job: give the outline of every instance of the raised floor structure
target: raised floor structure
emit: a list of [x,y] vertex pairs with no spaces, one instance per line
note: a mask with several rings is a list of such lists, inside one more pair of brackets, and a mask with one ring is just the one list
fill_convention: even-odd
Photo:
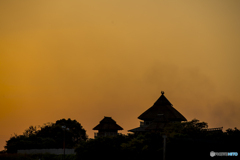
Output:
[[139,132],[158,131],[162,131],[163,129],[168,123],[175,122],[187,121],[187,120],[181,113],[177,111],[169,101],[164,95],[164,93],[162,90],[161,95],[158,100],[154,103],[154,105],[147,110],[137,118],[143,121],[140,121],[140,127],[139,127],[129,130],[129,132]]
[[95,139],[96,137],[109,136],[114,136],[118,135],[118,130],[122,130],[124,129],[115,122],[117,121],[115,121],[110,117],[104,117],[97,126],[92,129],[95,130],[99,130],[97,131],[99,132],[95,133],[94,134]]

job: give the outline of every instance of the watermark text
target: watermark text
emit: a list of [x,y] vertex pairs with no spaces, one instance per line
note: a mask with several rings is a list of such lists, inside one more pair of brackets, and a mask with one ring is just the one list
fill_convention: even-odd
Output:
[[238,156],[238,152],[217,152],[211,151],[210,154],[211,157],[218,156]]

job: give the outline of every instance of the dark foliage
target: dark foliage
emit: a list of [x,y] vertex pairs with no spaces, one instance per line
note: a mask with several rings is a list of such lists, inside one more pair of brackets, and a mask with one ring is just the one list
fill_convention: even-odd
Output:
[[[3,154],[1,155],[0,153],[0,159],[3,160],[40,160],[38,159],[45,160],[61,160],[63,159],[63,155],[46,154]],[[74,155],[65,155],[65,160],[76,160],[76,156]]]
[[[77,136],[77,133],[67,133],[73,137],[76,135],[74,145],[78,145],[75,150],[76,156],[72,155],[71,159],[82,160],[96,159],[115,160],[135,160],[158,159],[163,159],[163,135],[167,135],[166,144],[166,160],[175,159],[213,159],[210,155],[210,151],[221,152],[236,152],[240,153],[240,132],[237,128],[231,129],[227,129],[226,132],[216,131],[207,131],[207,123],[199,121],[195,119],[185,123],[172,123],[162,132],[154,132],[142,134],[136,134],[120,135],[112,137],[101,137],[93,139],[85,139],[87,138]],[[42,132],[36,131],[33,126],[24,135],[12,137],[9,141],[8,149],[14,151],[15,147],[13,146],[21,146],[22,143],[26,146],[30,146],[32,142],[36,143],[40,141],[46,142],[37,145],[43,147],[50,145],[58,145],[55,141],[58,136],[62,136],[59,129],[53,125],[47,125],[43,127]],[[223,159],[230,158],[232,159],[239,158],[239,157],[214,157],[214,159]],[[54,160],[60,157],[51,157],[51,155],[46,155],[45,160],[49,156],[49,158]],[[28,159],[27,155],[18,155],[23,159]],[[66,123],[65,119],[64,121],[59,121],[59,126]],[[0,159],[2,160],[7,154],[1,154]],[[50,136],[43,136],[47,133]],[[33,155],[29,158],[34,159]],[[42,136],[36,136],[41,133]],[[10,148],[12,144],[13,148]],[[49,138],[48,140],[44,138]],[[71,128],[75,127],[68,127]]]
[[[40,130],[37,130],[36,127],[31,126],[22,134],[24,135],[15,135],[9,139],[6,143],[5,150],[6,148],[7,153],[16,153],[18,149],[19,150],[26,149],[38,149],[57,148],[61,148],[63,147],[64,135],[65,133],[65,147],[68,148],[72,148],[76,147],[78,143],[82,141],[86,141],[87,139],[86,130],[84,130],[80,123],[79,123],[75,120],[67,119],[69,120],[63,119],[60,120],[56,121],[56,123],[53,123],[47,124],[41,127]],[[70,130],[63,130],[62,127],[64,124]]]
[[[206,131],[207,127],[207,123],[199,121],[195,119],[185,123],[173,123],[166,128],[163,132],[155,133],[138,134],[121,135],[114,137],[103,137],[89,140],[80,144],[76,150],[78,160],[97,159],[104,159],[108,160],[112,159],[117,160],[119,159],[130,160],[163,159],[163,140],[162,136],[167,134],[166,155],[166,159],[211,159],[210,154],[211,151],[220,152],[236,152],[240,153],[240,147],[237,146],[240,144],[240,132],[237,128],[233,129],[229,129],[225,132],[217,131]],[[224,159],[230,157],[213,157],[216,158]],[[237,157],[231,157],[233,159]]]

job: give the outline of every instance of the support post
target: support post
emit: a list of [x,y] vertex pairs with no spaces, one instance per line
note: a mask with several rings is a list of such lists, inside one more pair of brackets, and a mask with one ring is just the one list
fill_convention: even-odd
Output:
[[166,140],[167,136],[165,135],[161,136],[163,137],[163,142],[164,140],[163,147],[163,160],[167,159],[166,158]]
[[65,160],[65,129],[64,132],[64,138],[63,147],[64,151],[63,160]]

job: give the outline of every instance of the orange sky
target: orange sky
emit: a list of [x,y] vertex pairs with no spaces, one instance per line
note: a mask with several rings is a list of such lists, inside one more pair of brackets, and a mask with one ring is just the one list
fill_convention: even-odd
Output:
[[104,116],[111,116],[124,129],[122,133],[126,134],[128,130],[139,126],[138,116],[151,106],[161,96],[161,90],[165,91],[165,95],[177,110],[183,114],[189,121],[195,118],[208,123],[209,127],[240,128],[239,122],[240,118],[240,70],[240,1],[236,0],[187,1],[171,0],[149,0],[105,0],[97,1],[89,0],[85,1],[73,0],[68,1],[60,0],[20,0],[10,0],[8,1],[0,1],[0,128],[0,150],[2,150],[6,140],[15,133],[20,134],[31,125],[35,126],[65,118],[75,119],[82,124],[91,139],[94,133],[93,129]]

